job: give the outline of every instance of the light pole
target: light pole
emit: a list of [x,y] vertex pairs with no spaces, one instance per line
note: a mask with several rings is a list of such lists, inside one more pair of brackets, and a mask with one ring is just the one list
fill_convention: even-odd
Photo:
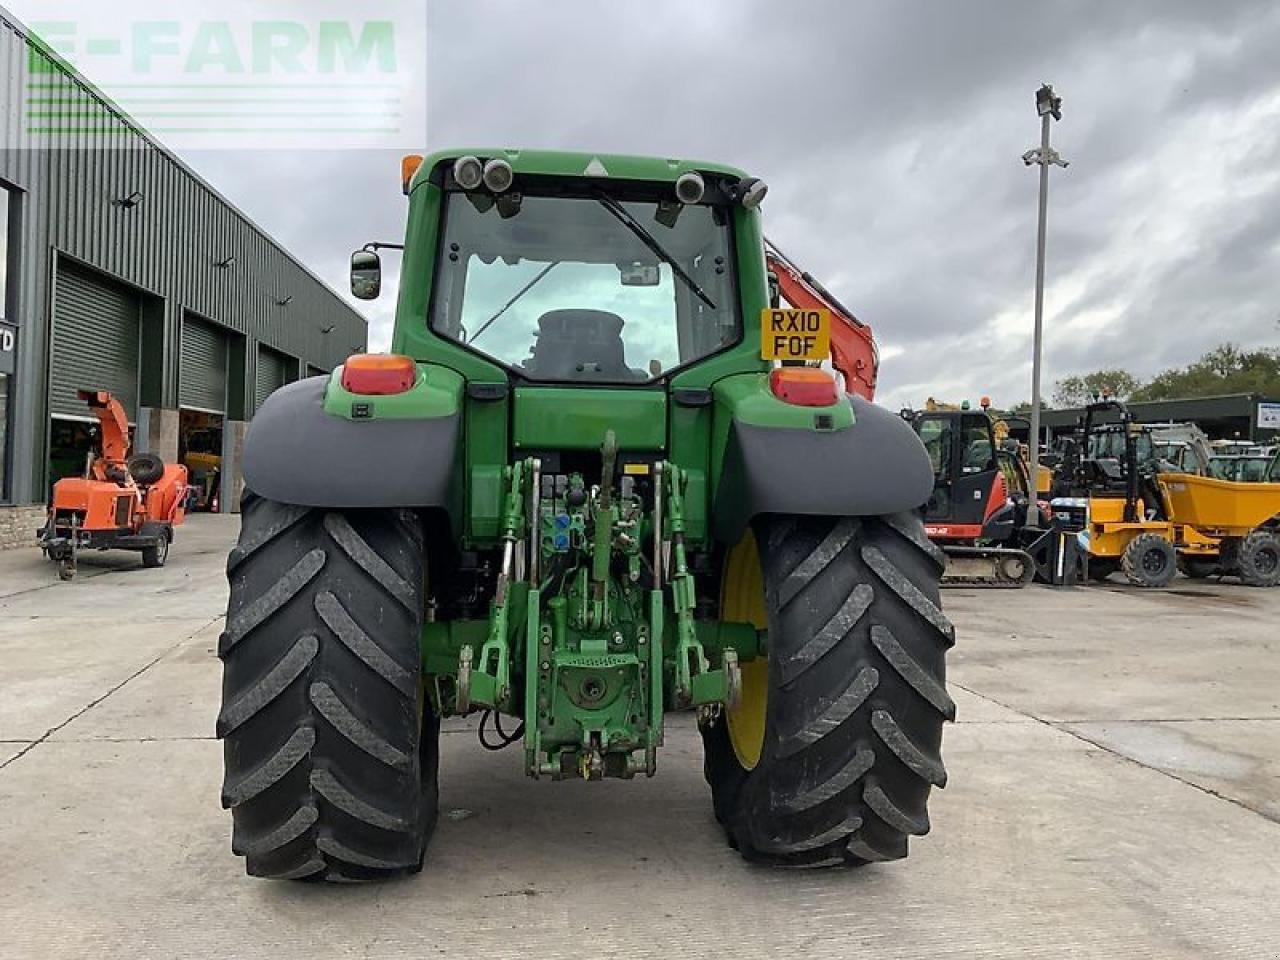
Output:
[[1026,166],[1036,165],[1040,166],[1037,254],[1034,317],[1034,334],[1029,449],[1029,461],[1030,491],[1027,522],[1030,527],[1040,526],[1038,499],[1039,452],[1041,403],[1041,366],[1043,331],[1043,306],[1046,248],[1046,230],[1049,172],[1050,165],[1056,164],[1065,168],[1069,165],[1050,145],[1050,128],[1052,120],[1060,120],[1062,99],[1056,95],[1049,84],[1043,84],[1036,92],[1036,107],[1042,123],[1040,148],[1025,152],[1021,158]]

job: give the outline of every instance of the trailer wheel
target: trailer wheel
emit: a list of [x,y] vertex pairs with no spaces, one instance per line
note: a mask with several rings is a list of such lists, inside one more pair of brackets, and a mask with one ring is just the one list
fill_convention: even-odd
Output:
[[1127,545],[1121,558],[1121,568],[1131,584],[1145,588],[1163,588],[1173,580],[1177,570],[1177,557],[1175,548],[1169,540],[1159,533],[1147,532],[1138,535]]
[[229,558],[230,603],[218,654],[224,662],[223,696],[216,734],[224,740],[225,775],[221,801],[233,816],[232,852],[245,857],[248,874],[282,879],[375,880],[418,871],[436,818],[438,721],[423,694],[419,647],[425,592],[423,531],[418,516],[406,510],[323,511],[279,503],[245,493],[240,538]]
[[165,566],[170,542],[170,532],[166,527],[156,538],[153,545],[145,548],[141,551],[143,566],[147,568],[156,568]]
[[1263,587],[1271,587],[1280,584],[1280,536],[1272,529],[1259,528],[1252,531],[1241,542],[1238,549],[1237,562],[1240,578],[1245,585]]
[[743,690],[738,707],[703,725],[706,771],[716,812],[731,842],[747,860],[790,866],[851,866],[906,857],[908,836],[928,833],[927,801],[931,788],[947,782],[940,751],[943,722],[954,718],[955,706],[945,689],[945,652],[953,643],[953,628],[940,611],[939,585],[946,559],[926,538],[918,517],[906,514],[880,518],[771,517],[760,520],[725,560],[721,617],[768,628],[768,655],[742,664]]

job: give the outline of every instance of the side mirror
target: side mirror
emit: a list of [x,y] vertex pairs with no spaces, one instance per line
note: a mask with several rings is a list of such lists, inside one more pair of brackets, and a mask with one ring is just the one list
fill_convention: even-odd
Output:
[[379,296],[381,287],[381,262],[377,253],[369,250],[360,250],[352,254],[350,278],[352,295],[361,300],[374,300]]

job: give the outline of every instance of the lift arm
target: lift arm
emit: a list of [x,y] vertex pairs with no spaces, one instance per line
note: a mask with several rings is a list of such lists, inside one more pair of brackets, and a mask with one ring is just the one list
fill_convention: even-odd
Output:
[[765,249],[767,268],[776,277],[782,298],[795,309],[826,309],[831,311],[834,321],[831,332],[832,365],[844,378],[846,392],[873,400],[878,370],[879,356],[871,328],[862,322],[815,278],[784,255],[778,247],[766,238]]

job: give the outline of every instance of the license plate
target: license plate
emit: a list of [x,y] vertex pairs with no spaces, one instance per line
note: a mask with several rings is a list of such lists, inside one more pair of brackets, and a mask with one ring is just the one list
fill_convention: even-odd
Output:
[[831,316],[830,311],[825,309],[807,309],[765,308],[761,314],[762,333],[761,340],[761,355],[763,359],[778,360],[824,360],[830,356],[830,338]]

